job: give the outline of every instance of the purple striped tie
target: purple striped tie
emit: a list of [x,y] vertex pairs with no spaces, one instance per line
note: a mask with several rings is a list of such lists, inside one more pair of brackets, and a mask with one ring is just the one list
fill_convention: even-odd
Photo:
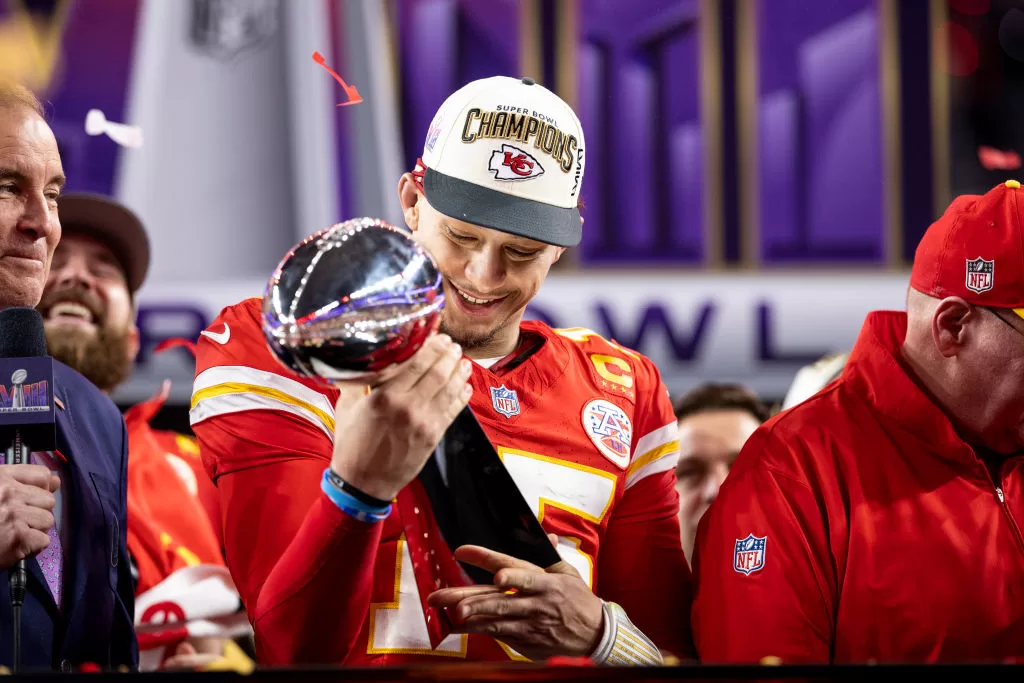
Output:
[[59,610],[61,606],[62,588],[62,548],[59,534],[55,525],[47,532],[50,539],[50,545],[38,554],[37,560]]

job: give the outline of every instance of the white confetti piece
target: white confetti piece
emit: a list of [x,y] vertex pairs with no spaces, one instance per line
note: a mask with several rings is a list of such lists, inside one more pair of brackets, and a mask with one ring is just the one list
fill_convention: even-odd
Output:
[[98,109],[91,109],[87,114],[85,122],[85,129],[87,134],[93,136],[105,134],[119,145],[129,148],[138,148],[142,146],[143,140],[141,128],[125,124],[108,121],[102,111]]

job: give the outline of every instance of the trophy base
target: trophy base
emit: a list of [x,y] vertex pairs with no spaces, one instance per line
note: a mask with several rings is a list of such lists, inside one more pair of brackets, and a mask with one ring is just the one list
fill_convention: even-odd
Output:
[[[463,545],[477,545],[547,568],[560,561],[560,557],[468,405],[462,411],[446,432],[436,451],[420,474],[420,480],[430,501],[438,527],[450,549],[454,550]],[[493,573],[462,563],[462,568],[471,580],[478,584],[493,584]]]

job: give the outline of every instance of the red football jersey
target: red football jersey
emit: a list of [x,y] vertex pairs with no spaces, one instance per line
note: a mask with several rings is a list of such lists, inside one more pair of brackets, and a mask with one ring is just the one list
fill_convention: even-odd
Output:
[[[369,525],[345,515],[320,490],[320,479],[333,454],[335,390],[298,376],[280,365],[267,348],[260,325],[258,298],[226,308],[199,340],[191,417],[205,467],[220,492],[226,558],[254,625],[262,664],[309,662],[396,665],[445,657],[478,660],[520,658],[513,650],[486,636],[452,634],[433,647],[423,597],[432,590],[414,570],[406,535],[414,520],[403,519],[403,500],[415,500],[418,481],[403,490],[387,521]],[[584,329],[554,330],[538,322],[523,322],[522,334],[540,337],[543,343],[526,361],[500,375],[474,363],[472,409],[546,531],[559,536],[559,552],[602,598],[621,604],[633,620],[661,649],[681,657],[692,657],[689,618],[691,592],[689,571],[680,545],[673,471],[677,455],[676,423],[667,391],[651,361]]]
[[207,488],[216,493],[207,475],[192,468],[193,460],[198,467],[198,449],[191,437],[151,428],[150,421],[165,403],[166,392],[130,408],[124,415],[129,439],[128,484],[128,547],[137,568],[136,595],[141,595],[181,568],[203,564],[225,565],[214,526],[201,501],[202,492]]

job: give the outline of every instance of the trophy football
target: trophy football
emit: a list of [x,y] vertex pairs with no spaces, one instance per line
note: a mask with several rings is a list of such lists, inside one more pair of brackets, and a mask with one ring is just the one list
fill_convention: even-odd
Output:
[[369,379],[389,366],[411,357],[438,327],[444,300],[440,274],[431,256],[405,232],[379,220],[364,218],[340,223],[309,236],[286,254],[270,278],[263,300],[262,319],[264,333],[272,351],[283,364],[299,374],[329,383]]
[[[270,278],[263,300],[262,325],[269,346],[278,359],[293,372],[331,385],[341,382],[368,382],[385,368],[410,358],[438,328],[445,299],[441,275],[431,255],[405,231],[376,218],[357,218],[326,228],[303,240],[286,254]],[[419,476],[446,544],[452,550],[464,544],[480,545],[548,568],[560,558],[468,405],[446,432],[437,450]],[[492,574],[464,564],[462,569],[474,583],[492,583]]]

